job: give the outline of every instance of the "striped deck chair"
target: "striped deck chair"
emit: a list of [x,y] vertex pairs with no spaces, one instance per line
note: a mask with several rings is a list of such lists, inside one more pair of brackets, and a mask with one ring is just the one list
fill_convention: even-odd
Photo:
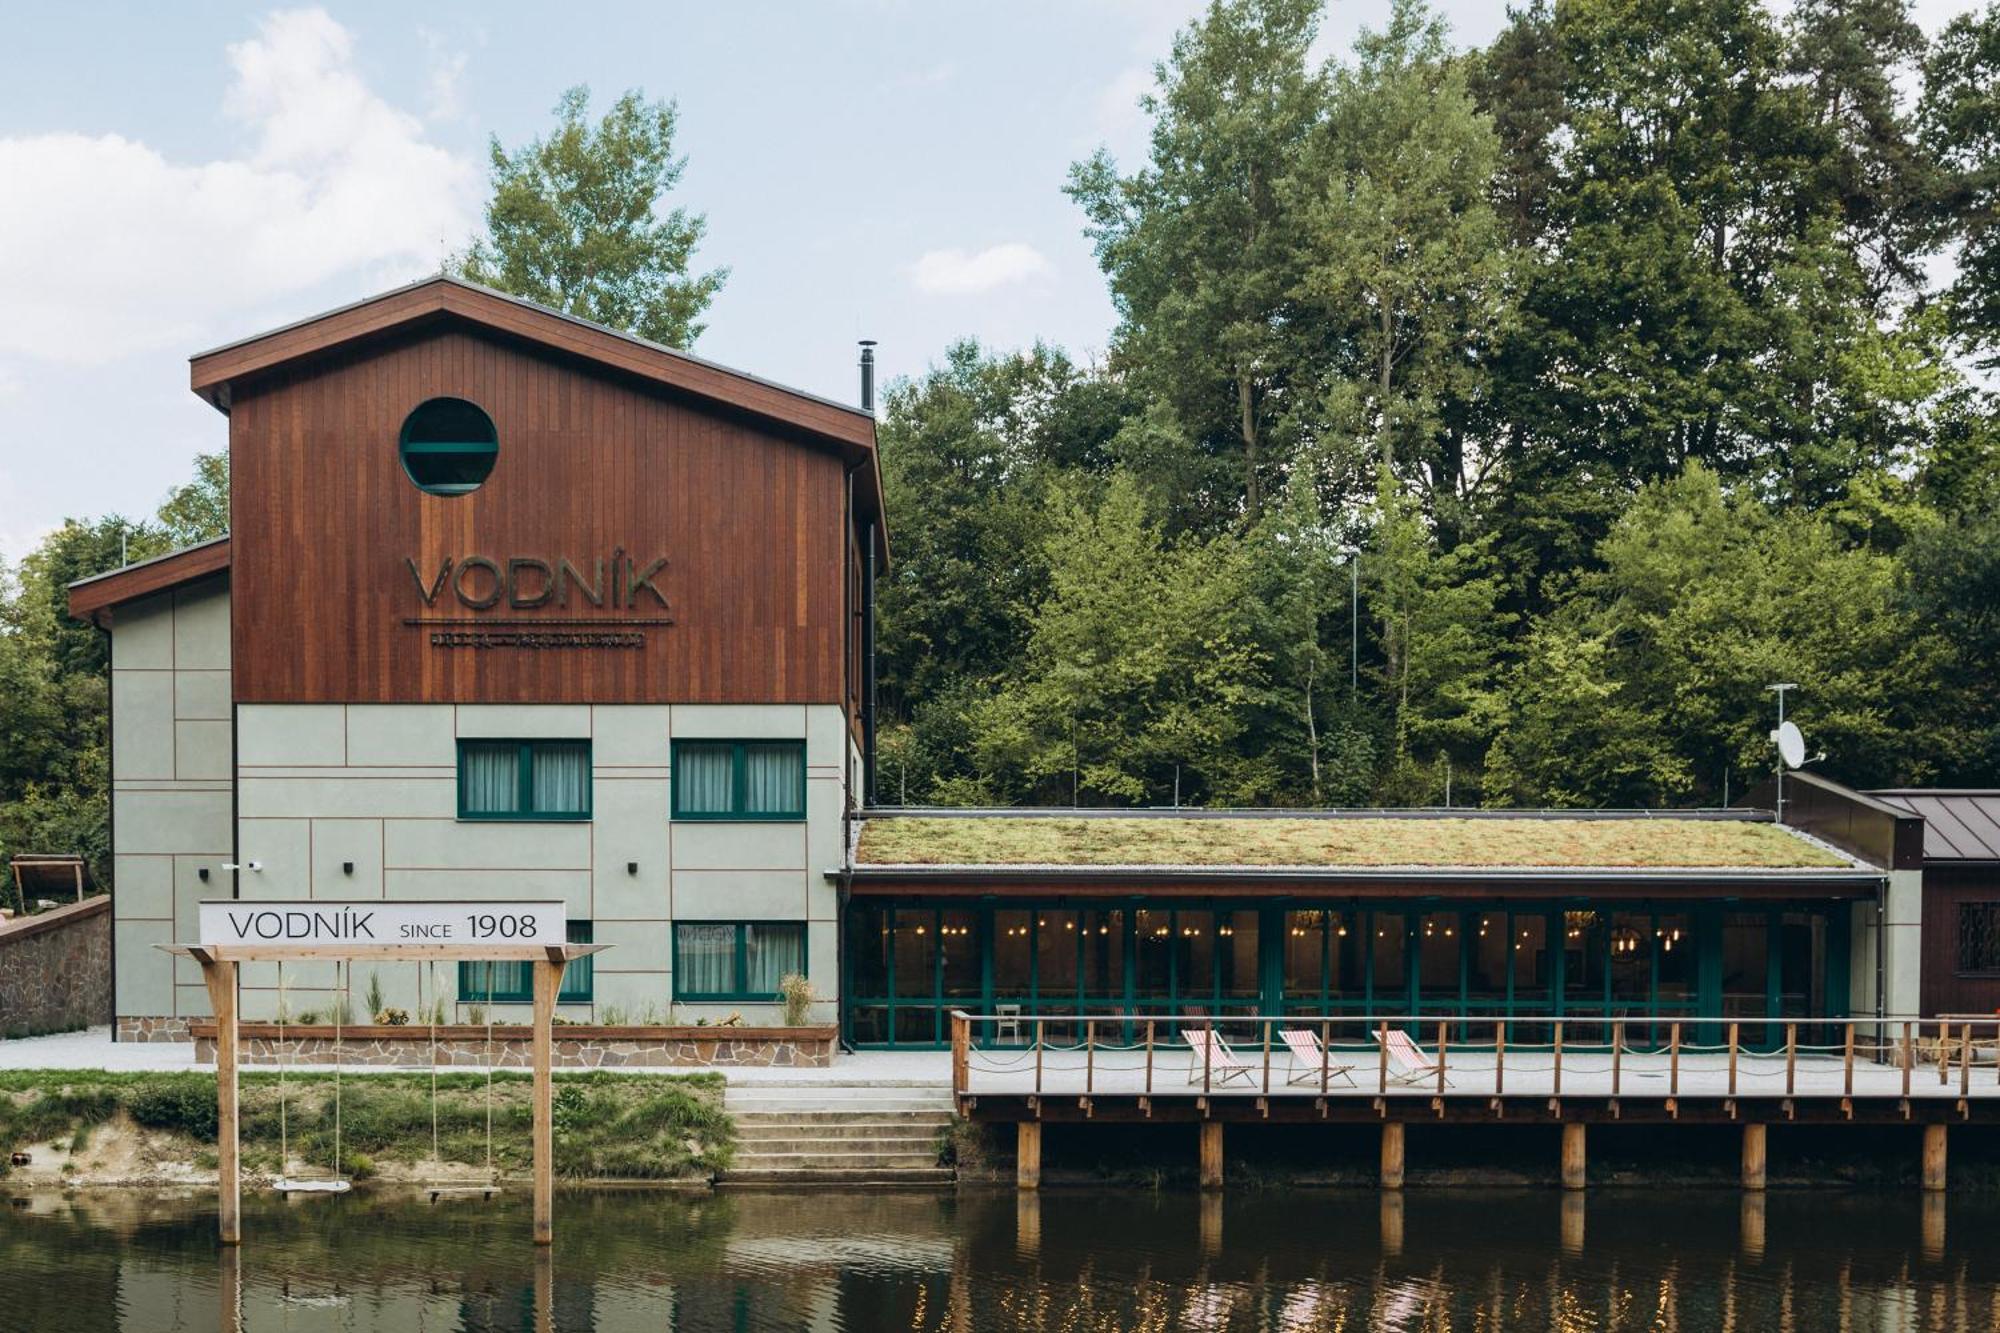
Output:
[[1199,1029],[1181,1029],[1181,1037],[1190,1049],[1189,1085],[1198,1085],[1204,1082],[1204,1069],[1208,1070],[1209,1086],[1221,1086],[1234,1077],[1250,1081],[1252,1073],[1251,1067],[1233,1052],[1219,1035]]
[[[1389,1082],[1410,1086],[1437,1080],[1439,1073],[1438,1063],[1423,1052],[1403,1030],[1391,1028],[1384,1034],[1377,1032],[1377,1038],[1387,1050],[1390,1065]],[[1443,1082],[1446,1087],[1452,1086],[1448,1076]]]
[[1353,1065],[1332,1063],[1316,1033],[1309,1029],[1287,1028],[1279,1032],[1291,1056],[1292,1068],[1287,1077],[1288,1086],[1319,1081],[1323,1069],[1329,1082],[1336,1078],[1345,1079],[1349,1086],[1357,1086],[1352,1075]]

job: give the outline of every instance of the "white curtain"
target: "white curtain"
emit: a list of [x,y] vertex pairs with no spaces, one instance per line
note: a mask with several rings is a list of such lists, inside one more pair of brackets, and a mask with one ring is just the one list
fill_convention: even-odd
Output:
[[746,746],[747,786],[745,813],[798,814],[803,808],[803,755],[801,747],[794,744],[753,744]]
[[744,990],[748,994],[777,995],[781,978],[788,973],[805,972],[804,927],[798,924],[753,924],[746,925],[746,976]]
[[724,744],[684,744],[677,749],[678,766],[672,776],[679,794],[678,810],[692,814],[726,814],[732,812],[732,746]]
[[532,774],[532,793],[535,812],[547,814],[581,814],[588,810],[588,796],[590,777],[589,750],[588,745],[565,742],[535,746]]
[[518,747],[512,743],[465,745],[463,755],[463,788],[465,810],[473,814],[517,813],[519,808]]
[[734,971],[736,927],[732,925],[680,924],[676,926],[678,974],[675,989],[681,995],[728,995],[736,993]]

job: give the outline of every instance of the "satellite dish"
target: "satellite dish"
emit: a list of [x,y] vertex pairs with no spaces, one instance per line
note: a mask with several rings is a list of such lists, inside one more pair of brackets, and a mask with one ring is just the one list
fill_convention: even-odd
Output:
[[1795,724],[1788,721],[1781,724],[1773,734],[1783,763],[1787,768],[1800,768],[1806,761],[1806,752],[1802,734]]

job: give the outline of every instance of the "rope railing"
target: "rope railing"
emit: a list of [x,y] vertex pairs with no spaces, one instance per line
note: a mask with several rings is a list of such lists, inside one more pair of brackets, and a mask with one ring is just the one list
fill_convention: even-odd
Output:
[[[951,1013],[954,1089],[961,1097],[992,1090],[1036,1095],[1279,1093],[1468,1096],[1530,1095],[1570,1095],[1703,1096],[1910,1096],[1926,1088],[1934,1068],[1936,1088],[1963,1097],[2000,1094],[2000,1017],[1789,1018],[1735,1015],[1622,1016],[1572,1015],[1471,1016],[1340,1014],[975,1014]],[[1991,1077],[1975,1078],[1975,1066],[1991,1066]]]

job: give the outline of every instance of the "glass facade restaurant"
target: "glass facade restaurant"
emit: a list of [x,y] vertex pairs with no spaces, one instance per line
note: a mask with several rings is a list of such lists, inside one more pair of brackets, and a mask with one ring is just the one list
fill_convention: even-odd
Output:
[[1851,908],[1845,902],[1771,903],[1592,901],[1203,902],[1136,898],[1116,902],[857,900],[849,904],[843,953],[846,1039],[858,1046],[936,1046],[948,1043],[952,1010],[997,1016],[979,1036],[997,1043],[1029,1042],[1039,1016],[1048,1042],[1078,1041],[1075,1019],[1214,1018],[1254,1015],[1496,1017],[1561,1017],[1575,1041],[1599,1040],[1612,1021],[1624,1022],[1627,1042],[1666,1041],[1666,1023],[1695,1015],[1739,1019],[1744,1043],[1765,1048],[1783,1041],[1779,1025],[1755,1020],[1844,1016],[1848,1011]]

